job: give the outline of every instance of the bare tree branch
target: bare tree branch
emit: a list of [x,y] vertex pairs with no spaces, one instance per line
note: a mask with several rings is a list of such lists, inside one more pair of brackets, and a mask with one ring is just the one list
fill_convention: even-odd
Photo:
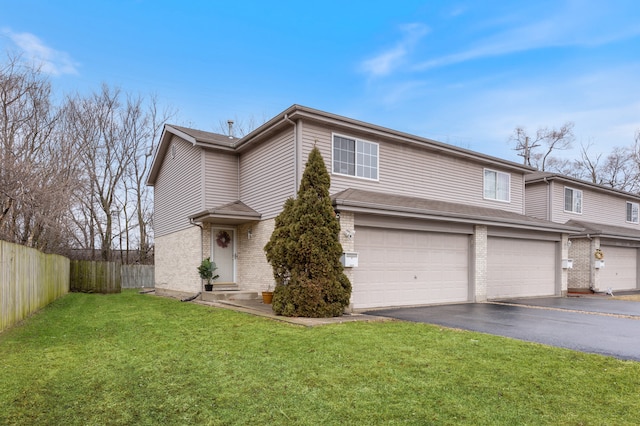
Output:
[[[515,150],[518,151],[518,155],[523,157],[523,164],[535,167],[544,172],[551,153],[555,150],[562,150],[571,149],[574,138],[573,131],[574,124],[571,122],[567,122],[557,129],[541,128],[537,130],[534,137],[530,137],[523,127],[517,127],[509,140],[516,143]],[[537,150],[543,146],[544,151]]]

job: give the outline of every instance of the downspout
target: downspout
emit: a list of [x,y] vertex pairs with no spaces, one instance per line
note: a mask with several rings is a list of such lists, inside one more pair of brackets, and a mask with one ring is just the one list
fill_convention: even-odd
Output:
[[552,199],[551,184],[547,179],[547,177],[543,177],[543,181],[547,184],[547,197],[548,199],[546,205],[546,214],[547,220],[552,221],[552,210],[551,205],[553,200]]
[[589,240],[589,288],[592,293],[597,293],[595,289],[595,262],[593,256],[590,254],[593,253],[593,246],[592,248],[593,239],[588,232],[585,237]]
[[288,114],[284,114],[284,120],[292,124],[294,129],[293,132],[294,144],[294,148],[293,152],[294,158],[293,165],[294,163],[294,189],[293,196],[295,197],[298,191],[298,171],[299,167],[298,160],[298,153],[299,149],[298,142],[298,128],[297,123],[289,118]]
[[[204,229],[203,226],[193,220],[193,218],[189,218],[189,221],[191,225],[199,227],[201,230],[201,253],[200,260],[204,259],[203,258],[203,233]],[[201,281],[201,290],[198,294],[191,298],[188,298],[181,301],[190,301],[196,298],[201,295],[203,290],[202,285],[203,287],[202,280]]]

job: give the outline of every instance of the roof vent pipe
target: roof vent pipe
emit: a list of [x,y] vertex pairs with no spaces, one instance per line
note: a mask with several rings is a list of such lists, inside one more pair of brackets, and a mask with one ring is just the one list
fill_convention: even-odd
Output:
[[233,126],[234,122],[233,120],[229,120],[227,121],[228,125],[228,135],[231,140],[234,137],[233,132]]

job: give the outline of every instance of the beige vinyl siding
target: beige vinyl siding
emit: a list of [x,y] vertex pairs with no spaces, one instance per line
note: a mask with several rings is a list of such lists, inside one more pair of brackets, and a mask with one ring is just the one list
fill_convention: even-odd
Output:
[[525,203],[525,214],[537,218],[545,220],[552,220],[548,215],[547,207],[548,205],[548,189],[549,185],[546,183],[534,183],[526,186],[525,193],[526,202]]
[[[618,196],[597,191],[590,190],[589,188],[554,181],[552,198],[553,206],[553,221],[559,223],[564,223],[571,219],[588,222],[601,223],[605,223],[612,226],[620,226],[632,229],[640,230],[640,225],[626,222],[626,202],[631,200],[623,196]],[[582,191],[582,214],[571,213],[564,211],[564,190],[565,186]]]
[[[154,187],[154,230],[156,237],[165,235],[191,227],[188,216],[202,210],[201,184],[200,177],[201,149],[192,145],[180,138],[174,136],[164,159]],[[175,147],[175,158],[172,154],[172,147]]]
[[415,146],[387,141],[379,137],[372,137],[338,129],[324,128],[312,123],[305,122],[303,128],[303,159],[307,158],[308,154],[314,145],[320,149],[328,169],[331,174],[332,152],[332,132],[349,137],[353,137],[379,144],[379,181],[332,174],[331,175],[331,194],[350,188],[397,194],[473,205],[504,210],[524,214],[523,175],[519,173],[510,173],[510,203],[483,199],[483,177],[485,168],[502,172],[509,172],[499,168],[472,162],[468,160],[438,153]]
[[231,153],[226,153],[218,151],[205,151],[204,161],[205,173],[204,187],[205,197],[205,208],[214,208],[239,200],[238,174],[238,155]]
[[276,216],[281,210],[286,199],[295,196],[295,175],[294,160],[295,152],[293,128],[286,131],[240,156],[240,199],[250,207],[262,214],[262,219],[268,219]]

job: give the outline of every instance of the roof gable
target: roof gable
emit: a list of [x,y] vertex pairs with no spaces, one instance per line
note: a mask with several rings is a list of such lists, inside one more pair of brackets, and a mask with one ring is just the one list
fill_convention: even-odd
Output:
[[152,163],[147,180],[147,185],[154,186],[163,161],[169,147],[171,140],[174,136],[180,137],[195,146],[199,146],[208,149],[218,149],[228,151],[233,151],[234,144],[240,139],[231,136],[208,132],[175,125],[165,124]]

